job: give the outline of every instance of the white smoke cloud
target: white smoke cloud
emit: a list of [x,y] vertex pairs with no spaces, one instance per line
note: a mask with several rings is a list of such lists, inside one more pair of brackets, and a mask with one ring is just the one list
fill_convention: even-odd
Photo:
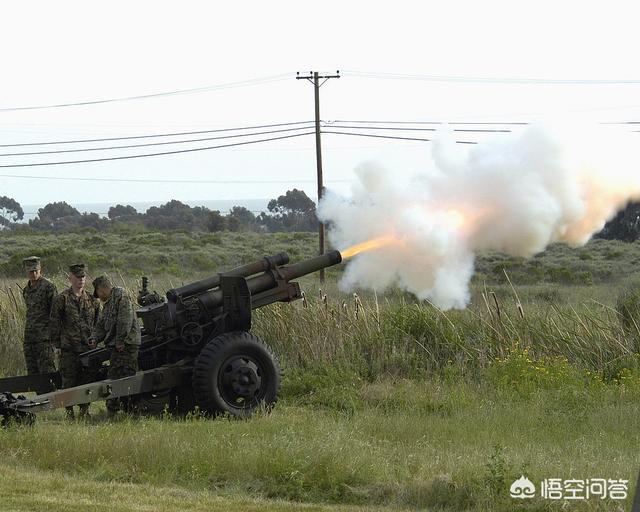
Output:
[[394,243],[350,257],[341,285],[346,290],[358,287],[380,290],[397,285],[423,299],[429,299],[442,308],[463,308],[469,301],[468,285],[473,273],[475,251],[493,249],[517,256],[531,256],[541,251],[551,242],[562,241],[574,245],[582,245],[630,200],[640,198],[640,159],[631,135],[611,132],[602,127],[553,129],[539,125],[530,125],[519,132],[492,138],[476,146],[462,147],[454,143],[450,133],[442,133],[432,146],[433,167],[407,178],[375,163],[366,163],[355,169],[357,179],[352,186],[351,197],[341,197],[329,191],[319,205],[318,214],[323,221],[333,223],[328,237],[340,251],[370,239],[392,236]]

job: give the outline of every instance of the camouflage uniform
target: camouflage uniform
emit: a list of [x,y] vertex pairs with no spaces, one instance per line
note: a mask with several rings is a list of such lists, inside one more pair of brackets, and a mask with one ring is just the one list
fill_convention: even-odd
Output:
[[45,277],[40,277],[33,286],[29,280],[22,293],[27,308],[23,349],[28,373],[30,375],[34,374],[55,372],[54,356],[49,336],[50,313],[53,300],[57,292],[55,285]]
[[[93,337],[99,343],[104,341],[105,347],[111,347],[110,363],[108,375],[109,379],[117,379],[133,375],[138,371],[138,353],[141,342],[140,330],[133,303],[122,288],[115,287],[111,289],[111,294],[105,302],[101,313],[95,326]],[[129,402],[125,399],[113,399],[107,401],[107,407],[109,411],[114,412],[121,406],[128,407]],[[105,280],[102,276],[93,281],[94,287],[101,286]]]
[[[91,333],[97,319],[100,309],[100,302],[84,290],[78,298],[72,288],[67,288],[54,299],[51,315],[51,340],[55,347],[61,349],[60,370],[63,388],[73,387],[95,380],[95,370],[83,370],[79,357],[80,353],[90,350],[88,343],[91,337]],[[88,403],[81,406],[81,413],[87,411]],[[68,407],[68,411],[72,412],[72,407]]]

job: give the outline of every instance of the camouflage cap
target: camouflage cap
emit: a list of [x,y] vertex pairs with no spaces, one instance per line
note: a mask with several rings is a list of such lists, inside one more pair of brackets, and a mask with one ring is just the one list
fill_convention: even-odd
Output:
[[98,296],[97,291],[99,287],[112,287],[112,284],[109,278],[105,275],[102,275],[95,278],[92,283],[94,288],[94,291],[93,296],[98,299]]
[[77,277],[86,277],[87,267],[84,263],[78,263],[76,264],[70,265],[69,269],[70,273],[71,273]]
[[23,259],[23,267],[28,271],[33,271],[37,270],[41,268],[41,262],[39,257],[35,256],[31,256]]

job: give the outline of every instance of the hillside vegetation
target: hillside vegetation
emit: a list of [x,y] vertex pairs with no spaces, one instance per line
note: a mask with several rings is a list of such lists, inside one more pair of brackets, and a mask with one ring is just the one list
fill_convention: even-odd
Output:
[[[195,274],[212,272],[242,264],[279,251],[287,251],[293,261],[314,256],[317,250],[317,234],[306,232],[281,233],[229,232],[216,233],[177,231],[149,232],[119,232],[100,233],[90,232],[41,233],[35,231],[13,232],[0,232],[0,277],[22,276],[21,259],[36,254],[42,256],[48,275],[63,273],[71,262],[86,261],[93,271],[115,271],[129,275],[156,274],[188,278]],[[551,283],[584,285],[615,282],[640,273],[640,242],[629,243],[613,240],[597,239],[580,248],[572,248],[562,244],[553,244],[545,251],[529,259],[513,257],[498,253],[481,253],[476,260],[476,282],[506,283],[505,270],[515,284]]]
[[[41,416],[34,429],[14,427],[0,432],[0,469],[5,480],[0,499],[13,510],[81,510],[81,502],[101,510],[298,510],[426,510],[467,511],[558,510],[563,503],[540,499],[517,503],[507,495],[510,483],[524,474],[536,483],[545,478],[628,478],[630,498],[633,494],[640,455],[628,447],[640,445],[640,332],[639,326],[640,295],[634,283],[640,253],[638,244],[596,240],[576,250],[558,244],[530,261],[490,253],[479,257],[470,305],[464,310],[445,312],[402,291],[344,293],[337,288],[341,270],[333,269],[321,290],[316,275],[300,280],[307,300],[270,306],[254,312],[253,331],[273,347],[285,371],[280,403],[270,415],[259,414],[250,421],[207,420],[195,415],[181,421],[171,418],[126,418],[108,423],[100,406],[93,422],[67,424],[58,410]],[[45,269],[61,289],[65,281],[62,271],[69,262],[88,260],[93,275],[106,270],[133,292],[142,273],[152,276],[152,288],[160,290],[285,249],[295,261],[315,254],[315,235],[290,233],[260,235],[253,233],[195,234],[176,232],[136,234],[0,235],[0,353],[0,375],[22,374],[21,336],[25,315],[18,287],[21,257],[37,253],[44,256]],[[570,504],[574,510],[625,510],[629,501],[594,500]],[[47,493],[32,493],[24,481],[36,481]],[[108,497],[123,496],[114,506]],[[59,481],[66,492],[55,491]]]
[[214,273],[223,268],[230,268],[276,252],[287,251],[293,260],[312,256],[317,247],[317,236],[312,233],[284,233],[262,234],[253,232],[235,233],[215,233],[171,231],[165,232],[115,233],[72,233],[46,234],[35,232],[13,233],[0,233],[0,276],[22,276],[22,258],[35,254],[42,257],[45,274],[54,275],[66,272],[69,264],[80,261],[87,262],[92,273],[108,271],[130,275],[157,274],[189,278],[193,274]]

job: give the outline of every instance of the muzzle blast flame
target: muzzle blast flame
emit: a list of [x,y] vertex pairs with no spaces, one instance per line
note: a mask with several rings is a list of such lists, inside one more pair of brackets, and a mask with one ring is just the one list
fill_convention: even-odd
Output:
[[341,282],[342,289],[369,288],[381,291],[393,285],[412,292],[420,299],[429,299],[442,308],[465,307],[469,299],[468,285],[474,270],[474,256],[477,251],[491,250],[527,257],[542,251],[549,243],[561,241],[574,245],[582,245],[629,201],[640,198],[640,158],[636,140],[624,134],[612,134],[601,126],[588,131],[573,127],[567,132],[554,132],[539,125],[529,125],[520,132],[497,136],[470,148],[458,148],[446,135],[432,144],[433,166],[422,173],[409,176],[389,171],[374,162],[356,168],[357,181],[353,183],[351,197],[343,198],[329,191],[318,206],[319,219],[334,225],[328,236],[334,247],[345,247],[341,254],[350,260]]

